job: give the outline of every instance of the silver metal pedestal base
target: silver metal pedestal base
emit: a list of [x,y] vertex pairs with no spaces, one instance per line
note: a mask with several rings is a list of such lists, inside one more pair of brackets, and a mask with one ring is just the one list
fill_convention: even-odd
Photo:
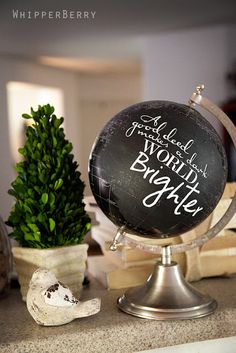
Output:
[[178,264],[174,262],[168,265],[164,264],[158,262],[153,272],[143,286],[136,287],[128,290],[122,297],[118,298],[118,307],[123,311],[132,315],[144,318],[158,320],[183,319],[189,319],[202,317],[213,313],[217,306],[216,301],[208,296],[203,294],[195,289],[195,288],[185,281]]

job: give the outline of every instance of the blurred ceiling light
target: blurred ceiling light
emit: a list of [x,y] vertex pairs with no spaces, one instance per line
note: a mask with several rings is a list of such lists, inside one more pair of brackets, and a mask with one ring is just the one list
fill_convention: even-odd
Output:
[[59,68],[76,71],[87,74],[108,74],[113,73],[118,74],[127,73],[133,74],[140,73],[141,69],[140,62],[136,59],[112,59],[90,58],[71,58],[55,57],[51,57],[41,56],[38,61],[42,64]]

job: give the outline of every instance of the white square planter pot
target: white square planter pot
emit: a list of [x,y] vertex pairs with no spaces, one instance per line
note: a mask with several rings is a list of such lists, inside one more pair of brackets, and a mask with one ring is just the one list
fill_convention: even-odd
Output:
[[29,283],[33,273],[37,268],[42,267],[46,268],[52,271],[59,280],[70,288],[75,296],[75,297],[79,298],[82,291],[82,284],[84,279],[84,275],[86,267],[88,244],[81,244],[77,245],[45,249],[25,248],[21,247],[13,247],[12,250],[18,276],[23,301],[26,301],[26,297],[28,290]]

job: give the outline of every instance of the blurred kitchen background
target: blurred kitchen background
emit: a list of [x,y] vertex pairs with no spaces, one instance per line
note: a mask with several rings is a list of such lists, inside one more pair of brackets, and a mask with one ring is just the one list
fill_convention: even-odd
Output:
[[[204,83],[206,87],[204,94],[218,105],[226,107],[231,117],[235,119],[236,33],[236,0],[214,0],[200,1],[184,0],[106,1],[102,0],[72,1],[14,1],[1,1],[0,8],[0,166],[1,173],[0,186],[0,213],[6,221],[13,199],[6,193],[14,176],[13,166],[19,157],[17,151],[22,143],[22,138],[25,127],[21,114],[30,112],[30,106],[37,108],[38,104],[50,103],[55,106],[57,115],[63,115],[66,119],[64,125],[67,137],[73,143],[75,156],[86,185],[86,196],[91,194],[88,184],[87,167],[90,149],[98,132],[111,117],[127,106],[143,100],[162,99],[186,103],[198,83]],[[13,9],[21,11],[50,10],[97,11],[94,19],[14,19],[12,13]],[[225,138],[223,131],[213,118],[209,117],[221,136]]]

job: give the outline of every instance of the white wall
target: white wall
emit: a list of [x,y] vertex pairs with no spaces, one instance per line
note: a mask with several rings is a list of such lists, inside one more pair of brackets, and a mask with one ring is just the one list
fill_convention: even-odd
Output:
[[[1,124],[0,133],[0,213],[6,220],[13,200],[7,193],[10,183],[13,179],[13,163],[10,155],[7,110],[6,85],[8,81],[20,81],[59,88],[63,90],[65,100],[64,104],[66,121],[65,126],[67,138],[71,140],[74,146],[75,159],[79,162],[83,180],[88,184],[87,173],[87,164],[89,151],[96,135],[108,120],[121,109],[140,100],[159,99],[171,100],[186,104],[197,83],[202,82],[206,85],[205,95],[215,102],[219,104],[227,98],[229,93],[225,77],[235,56],[236,44],[235,45],[236,26],[218,26],[214,27],[203,28],[165,33],[144,38],[144,45],[142,55],[143,69],[144,97],[142,97],[142,90],[141,75],[105,76],[82,76],[74,73],[46,67],[29,61],[0,58],[1,73],[0,78],[0,120]],[[87,187],[87,194],[91,193]]]
[[[63,92],[65,101],[64,104],[66,121],[65,126],[67,137],[74,143],[76,159],[79,155],[79,143],[80,139],[78,139],[79,123],[77,100],[76,101],[77,91],[77,78],[75,74],[69,73],[35,64],[28,61],[23,61],[12,59],[0,58],[0,66],[1,70],[0,81],[0,120],[1,124],[0,133],[0,173],[1,177],[0,182],[0,215],[6,220],[9,214],[9,211],[13,202],[13,198],[7,194],[7,191],[10,187],[10,182],[14,179],[13,160],[10,150],[9,130],[7,104],[7,95],[6,86],[8,81],[19,81],[60,88]],[[32,104],[29,100],[29,110]]]
[[[7,194],[11,182],[15,178],[14,173],[14,164],[10,149],[9,127],[7,105],[7,82],[12,81],[24,82],[53,87],[61,89],[64,95],[64,107],[65,127],[66,137],[72,142],[74,147],[73,152],[79,164],[79,169],[81,172],[81,178],[87,183],[86,194],[91,194],[88,184],[88,175],[87,170],[89,153],[95,138],[99,131],[112,116],[127,105],[134,103],[141,99],[141,84],[140,75],[108,75],[82,76],[72,72],[63,70],[55,69],[24,60],[10,59],[0,57],[0,66],[1,70],[0,81],[0,120],[1,124],[0,133],[0,215],[6,220],[13,202],[13,198]],[[29,110],[32,104],[29,97]]]
[[236,26],[218,26],[214,27],[210,27],[165,33],[148,37],[144,41],[143,55],[144,89],[144,95],[145,99],[172,100],[177,102],[186,104],[193,91],[198,83],[204,83],[206,87],[204,94],[210,99],[219,104],[223,102],[229,95],[226,79],[226,75],[232,61],[236,57],[235,48],[235,44]]
[[80,169],[82,178],[86,184],[85,195],[91,195],[91,191],[89,187],[88,174],[88,162],[91,149],[97,135],[108,121],[117,113],[126,107],[139,101],[142,100],[142,93],[141,74],[136,74],[92,75],[86,75],[80,76],[78,80],[79,98],[79,110],[81,118],[80,123],[82,133],[81,140],[82,149]]

